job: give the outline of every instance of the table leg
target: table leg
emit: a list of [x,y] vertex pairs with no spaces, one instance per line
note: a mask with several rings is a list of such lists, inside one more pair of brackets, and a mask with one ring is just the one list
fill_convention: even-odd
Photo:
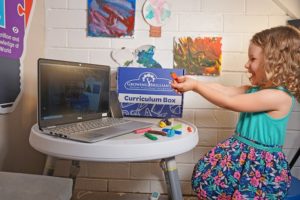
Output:
[[73,179],[73,185],[72,189],[74,190],[77,176],[80,170],[80,161],[74,160],[72,160],[72,164],[71,164],[69,177]]
[[55,167],[56,158],[51,156],[47,156],[43,172],[43,175],[52,176],[53,176]]
[[167,187],[169,198],[169,200],[183,200],[180,183],[179,179],[178,172],[176,165],[175,157],[169,157],[171,158],[166,158],[161,160],[161,168],[163,169],[165,176]]

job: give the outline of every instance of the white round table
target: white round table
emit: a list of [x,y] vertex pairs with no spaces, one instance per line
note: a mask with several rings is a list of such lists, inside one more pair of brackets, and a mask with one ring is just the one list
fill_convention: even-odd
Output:
[[[165,173],[167,183],[170,187],[168,192],[173,200],[182,200],[182,195],[178,178],[178,174],[175,160],[175,156],[186,152],[194,148],[198,142],[198,132],[196,127],[191,123],[181,120],[174,120],[171,126],[165,128],[169,128],[181,124],[183,128],[177,129],[182,131],[182,135],[177,135],[170,137],[155,135],[159,140],[154,141],[147,138],[142,134],[131,133],[116,137],[93,143],[86,143],[69,140],[49,135],[43,134],[36,123],[32,128],[29,140],[31,146],[38,151],[47,155],[47,160],[45,165],[44,174],[50,175],[53,171],[55,158],[62,158],[72,160],[73,167],[79,169],[79,161],[115,162],[120,162],[143,161],[149,160],[162,159],[162,167]],[[162,130],[158,127],[159,119],[143,119],[141,120],[153,121],[155,125],[151,128],[154,130]],[[187,127],[192,128],[189,132]],[[76,178],[76,174],[71,176]]]

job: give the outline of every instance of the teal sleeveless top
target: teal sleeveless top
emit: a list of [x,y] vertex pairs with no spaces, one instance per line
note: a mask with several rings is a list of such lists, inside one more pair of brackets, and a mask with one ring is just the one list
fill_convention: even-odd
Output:
[[[281,87],[273,88],[278,89],[284,91],[288,93],[292,96],[292,105],[290,110],[288,114],[281,118],[274,118],[269,115],[265,112],[252,112],[254,113],[244,112],[240,113],[240,116],[237,124],[235,136],[243,142],[256,147],[262,149],[267,150],[271,150],[273,149],[268,147],[275,147],[273,146],[279,147],[283,145],[285,140],[287,123],[294,105],[294,98],[288,91]],[[245,93],[253,93],[258,91],[260,87],[252,87]],[[276,151],[281,151],[281,148],[272,148]],[[255,141],[250,143],[246,141]]]

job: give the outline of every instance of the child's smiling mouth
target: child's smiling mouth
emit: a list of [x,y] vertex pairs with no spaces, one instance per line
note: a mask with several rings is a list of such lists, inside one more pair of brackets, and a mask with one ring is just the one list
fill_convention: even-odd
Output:
[[255,73],[251,71],[247,70],[249,71],[246,71],[247,76],[250,81],[254,80],[253,79],[254,76],[255,78]]

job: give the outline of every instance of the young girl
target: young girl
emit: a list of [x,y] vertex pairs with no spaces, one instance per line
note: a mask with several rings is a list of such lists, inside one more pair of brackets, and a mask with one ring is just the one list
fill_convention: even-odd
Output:
[[286,158],[282,151],[286,133],[286,127],[295,99],[300,100],[300,32],[295,28],[288,26],[281,26],[262,31],[254,35],[250,42],[248,53],[249,59],[245,66],[250,75],[251,86],[231,87],[226,87],[219,84],[201,82],[186,76],[181,76],[172,83],[172,87],[178,92],[195,91],[211,102],[220,107],[235,111],[241,112],[234,135],[225,141],[220,143],[199,160],[194,169],[192,180],[192,187],[199,199],[275,199],[282,199],[286,196],[290,183],[291,178]]

